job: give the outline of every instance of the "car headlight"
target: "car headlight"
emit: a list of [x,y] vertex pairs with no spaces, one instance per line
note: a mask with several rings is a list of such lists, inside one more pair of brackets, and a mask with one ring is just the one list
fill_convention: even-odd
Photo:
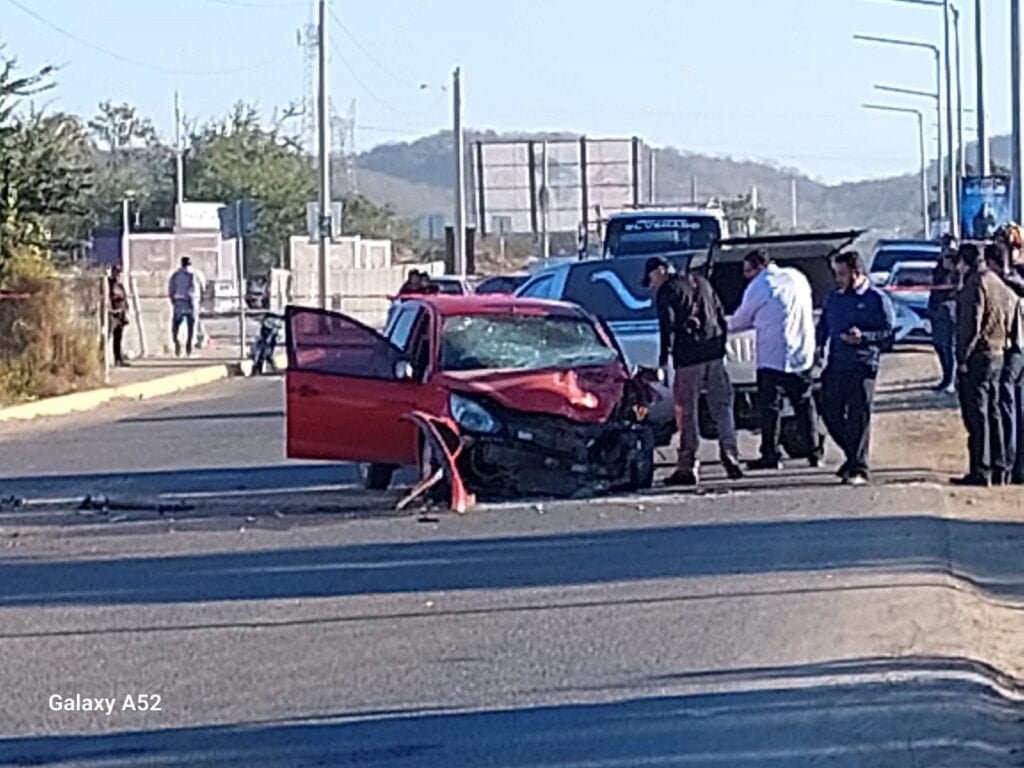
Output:
[[449,403],[450,411],[455,422],[462,428],[471,433],[486,434],[492,434],[498,432],[500,428],[499,422],[480,404],[472,400],[457,394],[451,394]]

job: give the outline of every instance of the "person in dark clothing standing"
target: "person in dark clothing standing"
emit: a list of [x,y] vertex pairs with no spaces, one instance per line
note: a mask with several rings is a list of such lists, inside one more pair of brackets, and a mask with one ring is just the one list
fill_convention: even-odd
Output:
[[864,259],[857,252],[845,252],[834,259],[837,289],[826,298],[817,327],[816,340],[819,354],[828,353],[827,364],[822,377],[822,414],[829,433],[844,453],[845,460],[837,474],[844,483],[862,485],[869,481],[869,467],[868,463],[873,399],[882,350],[890,345],[893,339],[893,319],[882,295],[869,281]]
[[1014,484],[1024,484],[1024,278],[1012,266],[1012,247],[1008,242],[997,240],[995,244],[986,247],[985,260],[990,270],[1001,278],[1011,293],[1009,337],[999,387],[999,408],[1003,431],[1004,459],[1009,476],[1005,480]]
[[123,337],[125,328],[129,325],[128,312],[128,300],[127,293],[121,278],[122,271],[120,266],[113,266],[108,277],[108,300],[109,322],[114,362],[115,366],[124,367],[129,366],[123,351]]
[[932,341],[939,359],[941,371],[941,380],[935,390],[951,394],[955,391],[956,369],[955,344],[956,326],[956,304],[955,299],[959,277],[956,270],[956,244],[951,238],[943,241],[943,248],[940,260],[933,272],[932,285],[928,303],[928,310],[932,326]]
[[1002,420],[999,409],[999,389],[1010,327],[1009,309],[1011,302],[1006,285],[986,266],[978,246],[966,243],[960,248],[958,266],[965,279],[957,300],[958,318],[957,351],[960,401],[963,419],[968,432],[969,471],[965,476],[952,480],[955,485],[980,486],[1005,483],[1007,478]]
[[663,369],[668,365],[670,353],[674,367],[673,389],[680,435],[680,446],[677,468],[665,483],[669,485],[693,486],[698,483],[699,415],[700,395],[705,391],[708,407],[717,426],[721,460],[728,476],[735,480],[744,476],[739,464],[734,415],[734,393],[724,362],[726,353],[727,323],[722,303],[707,279],[697,274],[670,274],[668,261],[653,256],[645,264],[644,285],[654,293],[659,320],[661,341],[659,364]]

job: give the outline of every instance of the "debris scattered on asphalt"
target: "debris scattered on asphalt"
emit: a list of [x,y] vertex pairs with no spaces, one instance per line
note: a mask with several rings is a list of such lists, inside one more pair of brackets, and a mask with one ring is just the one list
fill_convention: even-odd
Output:
[[110,518],[110,523],[117,523],[122,522],[128,520],[128,516],[124,514],[120,514],[114,516]]
[[0,498],[0,508],[20,508],[26,504],[26,500],[22,497],[11,495],[11,496]]
[[543,515],[545,512],[545,508],[543,504],[538,504],[534,505],[534,510],[539,514]]
[[439,518],[430,516],[426,514],[418,516],[417,521],[419,523],[438,523],[440,522]]
[[115,500],[103,495],[87,495],[79,506],[79,511],[95,511],[99,512],[120,511],[151,511],[163,514],[169,512],[183,512],[192,511],[194,506],[182,503],[150,502],[139,500]]
[[429,600],[424,603],[425,607],[430,608],[434,607],[435,603],[431,600]]
[[252,523],[256,522],[256,518],[253,516],[246,516],[246,518],[245,519],[247,523]]

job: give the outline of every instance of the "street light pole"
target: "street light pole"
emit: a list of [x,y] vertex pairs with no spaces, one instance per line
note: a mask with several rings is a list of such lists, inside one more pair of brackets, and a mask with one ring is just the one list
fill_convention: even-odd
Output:
[[454,259],[454,269],[456,276],[465,277],[467,268],[466,257],[465,194],[465,176],[464,165],[465,157],[464,134],[462,118],[461,67],[456,67],[453,74],[453,133],[455,164],[455,174]]
[[977,102],[976,106],[978,138],[978,163],[977,174],[986,177],[990,172],[989,147],[986,126],[985,86],[984,69],[984,33],[982,7],[982,0],[975,0],[976,69],[977,82],[976,86]]
[[319,55],[318,122],[319,184],[318,249],[319,305],[322,310],[328,309],[328,252],[332,231],[330,177],[330,121],[328,113],[328,68],[327,47],[328,43],[327,22],[327,0],[319,0],[318,57]]
[[944,151],[941,91],[942,87],[941,58],[941,52],[938,46],[932,44],[906,40],[864,35],[854,35],[854,39],[861,41],[921,49],[930,51],[934,57],[936,82],[937,142],[936,166],[937,172],[937,202],[938,216],[940,220],[945,219],[948,211],[946,198],[948,194],[943,166],[943,155]]
[[963,120],[962,81],[961,50],[961,27],[960,23],[961,17],[960,11],[955,5],[951,5],[950,9],[953,15],[953,19],[956,79],[956,112],[957,146],[958,178],[963,179],[966,174],[966,149],[964,145]]
[[958,201],[954,147],[953,93],[953,81],[951,47],[950,0],[943,0],[945,86],[946,108],[946,125],[949,153],[947,159],[947,181],[949,198],[947,205],[950,232],[955,235],[959,232]]
[[1024,165],[1024,116],[1022,110],[1021,88],[1022,84],[1022,53],[1021,24],[1022,20],[1020,0],[1011,0],[1011,71],[1012,85],[1011,99],[1012,129],[1011,164],[1012,214],[1015,221],[1020,222],[1024,219],[1024,205],[1022,205],[1022,165]]
[[863,104],[864,108],[872,110],[904,114],[911,114],[916,116],[918,125],[918,137],[920,164],[920,177],[922,222],[926,239],[928,239],[931,228],[931,223],[929,211],[927,165],[927,155],[925,147],[924,115],[922,111],[917,109],[875,104]]

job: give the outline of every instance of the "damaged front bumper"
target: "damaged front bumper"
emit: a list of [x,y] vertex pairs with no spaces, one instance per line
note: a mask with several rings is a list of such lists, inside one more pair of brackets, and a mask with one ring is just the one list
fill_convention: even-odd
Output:
[[427,455],[421,463],[421,481],[403,502],[404,506],[430,489],[443,485],[450,495],[450,506],[454,511],[464,512],[474,504],[477,498],[495,500],[540,496],[570,498],[588,497],[615,490],[639,490],[653,485],[655,432],[637,414],[637,420],[619,419],[599,424],[580,424],[560,417],[505,411],[497,414],[502,428],[494,434],[468,434],[449,419],[416,412],[407,417],[421,429]]

